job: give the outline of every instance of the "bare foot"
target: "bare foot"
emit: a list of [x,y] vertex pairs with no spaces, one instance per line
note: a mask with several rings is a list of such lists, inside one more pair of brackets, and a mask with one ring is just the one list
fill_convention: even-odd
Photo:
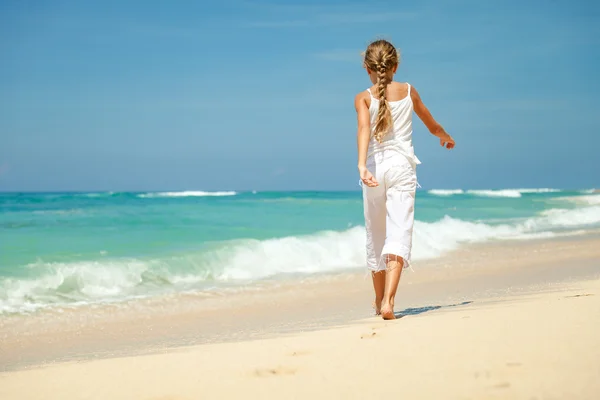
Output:
[[393,309],[393,305],[389,304],[384,304],[381,308],[381,315],[384,320],[391,320],[396,319]]
[[375,310],[375,315],[379,316],[380,314],[381,316],[381,306],[382,300],[375,300],[373,303],[373,307]]

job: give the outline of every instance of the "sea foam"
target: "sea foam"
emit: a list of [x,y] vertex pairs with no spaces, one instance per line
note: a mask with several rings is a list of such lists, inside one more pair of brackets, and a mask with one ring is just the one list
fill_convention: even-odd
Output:
[[449,196],[459,194],[464,194],[464,190],[460,189],[432,189],[427,192],[428,194],[439,196]]
[[182,191],[180,192],[154,192],[146,193],[138,195],[138,197],[143,198],[171,197],[215,197],[230,196],[234,196],[238,193],[234,191],[218,191],[214,192],[198,191]]
[[[67,305],[116,301],[143,296],[187,290],[203,290],[207,285],[238,284],[284,274],[310,274],[363,268],[365,260],[365,234],[363,226],[356,226],[344,231],[324,231],[304,236],[293,236],[263,240],[238,240],[221,242],[199,251],[160,258],[101,259],[97,260],[66,263],[47,263],[40,261],[26,267],[34,272],[31,278],[5,278],[0,281],[0,312],[26,312],[53,305]],[[588,206],[570,209],[552,209],[543,211],[535,217],[498,223],[466,221],[447,216],[435,222],[415,221],[412,257],[414,261],[438,257],[467,243],[512,239],[525,240],[580,232],[600,228],[600,206],[596,205],[600,196],[589,196]]]
[[467,191],[460,189],[432,189],[427,192],[432,195],[441,196],[463,195],[464,194],[482,197],[497,197],[518,198],[522,197],[522,194],[540,194],[561,192],[561,189],[545,188],[523,188],[521,189],[502,189],[494,190],[490,189],[484,190],[467,190]]

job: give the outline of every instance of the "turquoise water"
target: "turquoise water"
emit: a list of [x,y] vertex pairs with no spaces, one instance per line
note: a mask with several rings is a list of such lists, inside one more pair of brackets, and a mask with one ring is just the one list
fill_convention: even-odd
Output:
[[[282,274],[309,274],[364,267],[364,237],[361,192],[272,192],[268,193],[202,192],[168,192],[164,193],[0,193],[0,313],[25,312],[45,307],[85,304],[189,291],[217,290],[221,287],[249,284],[255,280]],[[577,233],[600,228],[600,196],[583,191],[521,190],[488,191],[420,191],[417,196],[413,257],[415,261],[439,256],[465,243],[504,239],[527,239]]]

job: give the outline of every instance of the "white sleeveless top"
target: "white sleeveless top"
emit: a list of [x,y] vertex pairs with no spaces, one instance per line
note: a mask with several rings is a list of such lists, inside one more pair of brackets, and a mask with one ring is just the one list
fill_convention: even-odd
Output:
[[373,97],[369,88],[367,90],[371,98],[370,106],[371,138],[369,144],[367,156],[371,159],[376,153],[389,152],[397,152],[406,157],[411,165],[416,169],[416,165],[421,163],[415,154],[412,142],[412,121],[413,105],[411,97],[411,86],[407,82],[408,88],[408,95],[403,99],[396,101],[387,101],[392,116],[393,126],[384,136],[380,144],[373,136],[375,129],[379,107],[379,100]]

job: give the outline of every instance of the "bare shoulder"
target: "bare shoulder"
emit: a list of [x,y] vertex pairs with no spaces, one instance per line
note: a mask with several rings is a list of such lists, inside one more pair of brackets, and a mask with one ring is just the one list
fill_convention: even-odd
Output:
[[[410,87],[410,93],[411,99],[413,102],[420,101],[420,97],[419,93],[415,87],[411,84]],[[409,85],[408,82],[407,85]]]
[[361,91],[356,95],[354,101],[356,109],[357,107],[358,109],[361,104],[365,104],[368,108],[369,104],[370,97],[367,91]]
[[370,97],[367,91],[360,91],[355,97],[355,101],[359,100],[363,100],[368,98]]

